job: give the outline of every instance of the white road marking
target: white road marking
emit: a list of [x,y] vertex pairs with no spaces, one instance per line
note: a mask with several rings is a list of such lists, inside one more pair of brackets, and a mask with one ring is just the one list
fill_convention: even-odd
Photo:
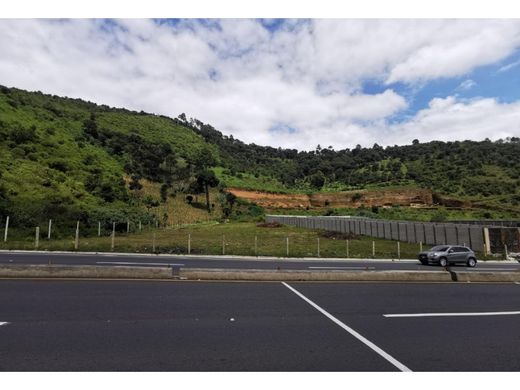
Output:
[[160,263],[142,262],[96,262],[96,264],[103,264],[122,265],[158,265],[177,266],[184,266],[184,264],[166,263]]
[[451,313],[426,313],[404,314],[384,314],[383,316],[388,318],[409,317],[431,317],[454,316],[484,316],[507,315],[520,315],[520,311],[510,311],[508,312],[485,312]]
[[336,318],[309,299],[302,294],[298,291],[284,282],[281,283],[293,292],[302,299],[335,323],[366,345],[400,370],[407,372],[411,372],[411,370],[403,364],[398,361],[390,355],[377,346],[357,332]]
[[316,266],[314,267],[307,267],[310,269],[347,269],[360,270],[375,269],[375,267],[369,267],[355,266],[349,267],[347,266],[343,267],[325,266]]
[[468,267],[464,268],[467,270],[477,271],[476,272],[481,271],[479,272],[494,271],[515,271],[519,268],[517,267],[513,267],[495,268],[481,268],[477,269]]
[[0,326],[8,324],[8,322],[0,322]]

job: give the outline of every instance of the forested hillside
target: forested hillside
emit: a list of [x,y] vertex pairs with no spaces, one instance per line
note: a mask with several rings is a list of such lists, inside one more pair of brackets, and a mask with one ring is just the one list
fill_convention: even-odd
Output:
[[[11,215],[11,220],[21,225],[32,225],[47,218],[68,221],[79,219],[83,221],[140,219],[146,222],[156,217],[153,211],[170,196],[186,192],[203,192],[206,188],[216,185],[216,179],[209,167],[219,163],[218,149],[188,128],[179,125],[169,118],[117,109],[84,101],[1,87],[0,98],[0,215]],[[161,183],[160,193],[155,196],[140,196],[144,179]]]
[[[412,186],[428,188],[441,194],[454,195],[462,198],[482,200],[499,197],[502,201],[515,205],[520,204],[520,138],[513,138],[494,142],[487,140],[478,142],[472,141],[443,142],[439,141],[422,143],[415,139],[411,145],[383,147],[376,144],[368,148],[358,145],[353,149],[345,149],[336,151],[331,147],[323,148],[318,145],[316,150],[310,152],[253,145],[247,145],[240,141],[223,135],[211,126],[195,119],[190,121],[179,121],[191,128],[209,142],[218,145],[226,168],[222,174],[227,174],[236,185],[240,186],[240,177],[249,182],[250,175],[254,174],[260,182],[265,178],[270,179],[275,191],[277,187],[307,192],[344,190],[388,186]],[[259,186],[251,189],[263,189]],[[261,185],[266,188],[266,181]]]
[[[20,224],[33,225],[45,219],[93,221],[115,219],[138,218],[145,221],[164,216],[157,213],[170,197],[177,197],[199,209],[210,209],[212,218],[231,215],[235,199],[222,191],[228,186],[284,192],[330,192],[374,187],[401,186],[430,188],[435,192],[459,198],[499,204],[515,211],[520,202],[520,140],[441,142],[420,143],[416,139],[412,145],[388,147],[378,146],[339,150],[318,147],[310,152],[246,144],[195,119],[188,120],[184,114],[174,119],[162,116],[114,108],[85,101],[0,86],[0,216],[9,215]],[[145,183],[157,183],[158,194],[140,191]],[[193,195],[199,199],[193,203]]]

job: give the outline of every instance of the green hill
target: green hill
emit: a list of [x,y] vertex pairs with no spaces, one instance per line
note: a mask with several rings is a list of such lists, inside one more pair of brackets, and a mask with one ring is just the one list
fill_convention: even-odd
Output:
[[[430,188],[439,193],[459,199],[476,201],[484,207],[498,207],[518,216],[520,200],[520,140],[516,138],[494,142],[489,141],[433,142],[383,148],[379,146],[339,150],[317,148],[309,152],[247,144],[221,133],[209,125],[194,119],[187,120],[184,114],[174,119],[162,116],[99,105],[81,100],[54,96],[0,86],[0,217],[10,216],[16,226],[33,226],[49,218],[70,222],[78,219],[88,224],[100,220],[140,219],[144,222],[156,219],[172,221],[171,216],[164,216],[164,209],[175,211],[175,207],[164,207],[173,197],[184,202],[187,195],[203,194],[192,206],[203,211],[206,190],[219,184],[220,191],[226,186],[276,192],[329,192],[391,186],[404,186]],[[208,203],[219,203],[210,216],[216,218],[230,213],[234,200],[213,190],[208,192]],[[150,191],[141,191],[143,183],[155,183]]]
[[206,143],[201,136],[165,117],[102,106],[76,99],[64,98],[2,87],[0,93],[0,215],[10,214],[19,225],[33,225],[47,218],[62,220],[93,220],[137,218],[145,220],[155,218],[143,202],[154,203],[160,199],[135,199],[124,178],[134,176],[137,180],[148,179],[158,182],[173,181],[171,173],[175,168],[177,174],[199,155],[213,154],[218,161],[218,148]]

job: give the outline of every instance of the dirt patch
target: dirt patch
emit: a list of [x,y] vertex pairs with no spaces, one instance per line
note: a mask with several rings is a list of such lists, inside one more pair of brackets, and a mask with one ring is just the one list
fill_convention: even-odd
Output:
[[242,189],[228,188],[227,191],[238,197],[257,204],[262,207],[269,208],[292,208],[290,209],[301,208],[303,209],[311,207],[309,196],[305,194],[276,194],[257,191],[244,190]]
[[263,223],[259,223],[255,226],[259,227],[270,228],[278,228],[284,226],[278,222],[261,222]]
[[269,209],[301,209],[324,208],[350,208],[378,206],[390,206],[394,205],[419,207],[429,206],[433,205],[432,192],[424,189],[397,188],[381,190],[362,190],[332,193],[300,194],[276,194],[257,191],[250,191],[241,189],[229,188],[228,191],[238,197],[257,204],[262,207]]
[[345,233],[330,231],[323,231],[319,233],[319,236],[325,238],[339,240],[358,240],[359,236],[353,233]]

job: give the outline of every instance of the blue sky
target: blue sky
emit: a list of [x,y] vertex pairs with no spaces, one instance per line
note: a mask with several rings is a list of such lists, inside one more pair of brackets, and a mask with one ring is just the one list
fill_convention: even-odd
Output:
[[147,19],[113,20],[80,19],[66,20],[0,20],[0,84],[65,96],[77,97],[104,104],[176,117],[180,112],[211,124],[224,133],[247,142],[310,150],[318,144],[338,149],[356,146],[407,144],[416,138],[422,141],[437,140],[492,139],[520,136],[520,20],[458,19],[325,19]]

